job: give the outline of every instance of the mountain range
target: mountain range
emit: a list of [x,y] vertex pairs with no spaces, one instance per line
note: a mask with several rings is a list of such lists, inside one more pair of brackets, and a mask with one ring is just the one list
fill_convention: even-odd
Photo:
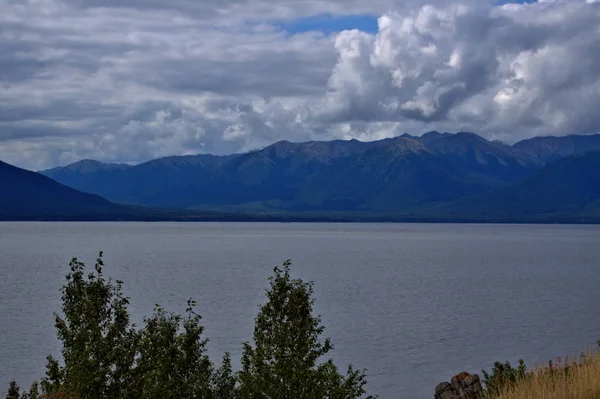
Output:
[[0,184],[2,188],[0,192],[0,221],[119,221],[218,221],[222,220],[241,221],[252,221],[257,219],[251,216],[227,213],[170,210],[115,204],[97,195],[82,192],[66,186],[52,179],[41,174],[16,167],[0,161]]
[[[549,137],[537,137],[510,145],[489,141],[473,133],[441,133],[433,131],[420,136],[403,135],[398,137],[369,142],[354,140],[316,141],[301,143],[281,141],[256,151],[223,156],[203,155],[165,157],[136,165],[109,164],[88,160],[39,172],[49,178],[76,191],[78,199],[86,193],[102,197],[103,206],[126,207],[130,211],[169,209],[193,215],[197,213],[242,214],[263,218],[278,216],[335,220],[512,221],[565,221],[588,222],[600,219],[600,135]],[[53,180],[47,179],[44,188]],[[31,184],[40,186],[41,180]]]
[[99,196],[81,192],[61,184],[47,177],[37,173],[21,169],[0,161],[0,182],[4,188],[0,194],[0,220],[56,220],[86,218],[99,220],[106,219],[112,219],[122,213],[126,213],[128,207],[114,204]]

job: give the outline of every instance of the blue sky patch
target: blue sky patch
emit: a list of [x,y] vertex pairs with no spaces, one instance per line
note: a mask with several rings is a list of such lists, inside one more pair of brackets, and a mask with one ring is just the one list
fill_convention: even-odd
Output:
[[292,34],[301,33],[311,31],[319,31],[326,34],[338,32],[345,30],[357,29],[365,32],[374,33],[378,32],[377,17],[372,15],[360,15],[338,16],[333,16],[329,14],[320,14],[315,16],[300,18],[289,21],[275,23],[275,25]]

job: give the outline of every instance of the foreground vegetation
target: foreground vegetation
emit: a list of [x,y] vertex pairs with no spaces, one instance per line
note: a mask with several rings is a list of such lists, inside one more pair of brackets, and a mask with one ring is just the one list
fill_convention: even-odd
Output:
[[[322,361],[333,348],[329,338],[321,339],[324,330],[319,316],[313,315],[313,284],[290,278],[290,261],[274,269],[266,295],[266,301],[259,309],[251,342],[244,342],[240,370],[233,372],[230,356],[227,352],[218,368],[206,354],[207,341],[199,314],[195,312],[196,303],[190,298],[184,315],[171,313],[157,305],[152,315],[145,318],[140,329],[131,323],[128,310],[129,298],[123,294],[121,281],[114,281],[103,274],[104,261],[101,252],[92,271],[86,274],[85,265],[76,259],[71,261],[66,283],[62,288],[62,312],[54,315],[57,334],[62,343],[62,362],[48,355],[46,376],[23,393],[15,381],[10,383],[7,399],[166,399],[358,399],[366,396],[366,378],[364,370],[356,370],[349,366],[343,375],[331,360]],[[508,362],[496,362],[490,372],[483,371],[483,399],[600,399],[600,354],[596,351],[570,359],[559,360],[529,371],[522,360],[516,368]]]
[[528,372],[522,360],[517,368],[513,368],[509,363],[496,363],[491,374],[484,371],[485,397],[491,399],[600,399],[600,355],[597,351],[581,355],[570,359],[566,358],[540,366]]
[[366,383],[365,372],[348,367],[343,375],[331,360],[319,363],[333,348],[330,340],[321,338],[324,329],[318,316],[313,315],[313,285],[290,277],[290,261],[274,269],[266,295],[266,303],[262,305],[256,318],[252,342],[244,343],[240,371],[233,372],[229,353],[225,355],[219,368],[206,356],[206,343],[201,318],[195,311],[195,302],[190,299],[184,315],[171,314],[158,305],[152,315],[144,319],[143,327],[138,329],[131,323],[128,310],[129,298],[122,293],[122,281],[114,281],[104,276],[101,252],[93,271],[86,275],[84,264],[76,259],[71,261],[66,283],[62,288],[62,313],[55,315],[57,334],[62,343],[62,363],[48,355],[46,376],[23,394],[15,381],[10,384],[7,399],[126,399],[130,398],[155,399],[268,399],[351,399],[364,397]]

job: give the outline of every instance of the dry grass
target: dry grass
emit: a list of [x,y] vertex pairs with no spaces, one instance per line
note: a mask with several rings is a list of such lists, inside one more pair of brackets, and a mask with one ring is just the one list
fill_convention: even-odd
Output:
[[508,388],[494,399],[600,399],[600,356],[597,352],[578,358],[573,362],[568,359],[549,365],[537,368],[527,375],[525,379]]

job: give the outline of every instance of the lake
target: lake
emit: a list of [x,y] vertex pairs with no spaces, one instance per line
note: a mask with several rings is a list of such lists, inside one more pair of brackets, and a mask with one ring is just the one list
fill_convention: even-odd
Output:
[[495,360],[538,362],[587,349],[600,337],[600,226],[539,225],[225,223],[0,223],[0,388],[4,392],[13,377],[24,387],[43,376],[46,355],[61,353],[53,324],[53,312],[60,310],[60,290],[71,258],[77,256],[91,268],[99,250],[105,251],[105,274],[124,281],[124,292],[131,297],[130,310],[137,324],[158,304],[183,314],[188,297],[196,299],[209,340],[209,354],[216,363],[227,350],[238,365],[242,343],[252,338],[253,322],[273,268],[290,257],[294,276],[315,282],[316,308],[336,349],[330,354],[342,370],[349,363],[368,370],[369,392],[383,398],[432,398],[435,385],[461,371],[478,372],[482,368],[489,369]]

